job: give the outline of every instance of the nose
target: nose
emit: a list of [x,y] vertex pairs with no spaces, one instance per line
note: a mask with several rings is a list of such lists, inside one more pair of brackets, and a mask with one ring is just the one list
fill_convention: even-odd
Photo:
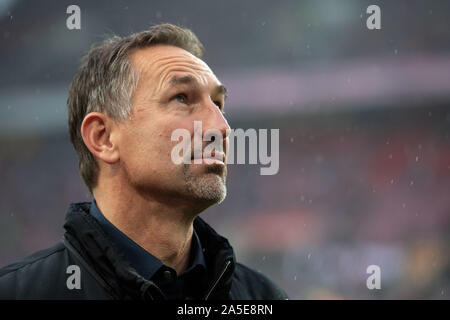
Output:
[[210,101],[207,106],[207,113],[205,121],[205,125],[202,127],[205,132],[209,130],[216,130],[220,131],[224,140],[229,136],[231,129],[223,113],[220,109],[214,102]]
[[228,138],[231,132],[231,129],[223,113],[217,105],[210,99],[209,100],[202,110],[204,110],[203,121],[202,136],[209,136],[212,129],[217,134],[211,136],[211,142],[215,141],[215,136],[220,133],[222,142],[222,151],[226,154],[228,150],[229,140]]

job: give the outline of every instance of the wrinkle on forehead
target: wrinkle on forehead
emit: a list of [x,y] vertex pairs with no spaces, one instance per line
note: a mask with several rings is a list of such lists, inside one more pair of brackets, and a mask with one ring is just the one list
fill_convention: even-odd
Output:
[[202,60],[194,56],[188,52],[180,48],[169,46],[156,46],[140,50],[134,53],[133,58],[141,70],[144,77],[145,81],[150,81],[156,85],[152,91],[158,92],[170,83],[169,78],[173,73],[180,72],[186,72],[193,76],[202,84],[207,85],[210,80],[219,84],[219,82],[207,64]]
[[186,73],[195,78],[199,84],[206,86],[211,79],[215,82],[217,81],[215,77],[211,71],[206,71],[201,69],[195,68],[189,65],[181,64],[171,64],[161,68],[160,73],[158,77],[158,82],[156,87],[157,91],[162,90],[170,85],[170,81],[172,77],[177,73]]

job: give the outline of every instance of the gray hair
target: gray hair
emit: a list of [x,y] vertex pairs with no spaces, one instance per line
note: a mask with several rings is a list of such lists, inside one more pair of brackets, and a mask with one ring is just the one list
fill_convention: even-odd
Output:
[[68,122],[70,138],[79,158],[79,164],[80,174],[91,193],[93,189],[97,184],[99,168],[96,159],[83,142],[81,132],[81,125],[86,115],[92,112],[101,112],[118,121],[128,118],[131,113],[131,100],[139,80],[139,71],[134,69],[129,58],[131,53],[139,49],[156,45],[171,45],[184,49],[199,58],[203,57],[203,46],[196,36],[191,30],[170,24],[162,24],[153,26],[148,30],[133,34],[124,38],[116,36],[94,45],[83,58],[80,66],[72,81],[67,102],[68,108]]

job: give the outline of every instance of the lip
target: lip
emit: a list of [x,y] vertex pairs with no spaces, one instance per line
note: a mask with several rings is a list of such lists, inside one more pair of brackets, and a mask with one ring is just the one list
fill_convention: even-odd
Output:
[[206,157],[198,158],[193,157],[192,160],[194,160],[194,163],[196,163],[195,160],[200,160],[205,163],[208,164],[218,164],[225,165],[225,154],[222,152],[217,152],[213,151],[210,157]]
[[205,164],[209,165],[216,164],[223,165],[224,167],[225,163],[223,161],[215,158],[203,158],[202,160]]

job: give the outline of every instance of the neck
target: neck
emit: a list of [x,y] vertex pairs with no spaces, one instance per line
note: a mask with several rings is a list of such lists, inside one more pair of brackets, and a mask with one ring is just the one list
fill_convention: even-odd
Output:
[[110,183],[105,183],[96,187],[93,193],[100,210],[106,218],[121,231],[147,251],[159,259],[166,265],[174,269],[179,274],[185,270],[188,266],[189,257],[193,231],[193,221],[196,215],[181,204],[177,205],[173,200],[164,201],[159,198],[143,195],[126,187],[122,183],[117,189]]

